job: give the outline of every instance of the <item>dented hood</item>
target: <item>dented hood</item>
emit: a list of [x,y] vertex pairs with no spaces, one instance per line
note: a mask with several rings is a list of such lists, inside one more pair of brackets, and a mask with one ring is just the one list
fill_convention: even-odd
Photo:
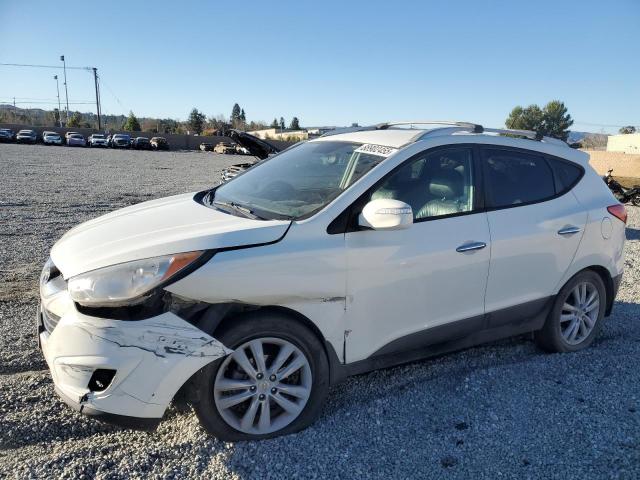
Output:
[[207,207],[194,200],[194,192],[146,202],[121,209],[81,224],[67,232],[54,246],[51,252],[52,260],[65,278],[99,268],[139,259],[190,251],[242,246],[272,242],[282,238],[291,222],[282,220],[255,220],[236,216]]

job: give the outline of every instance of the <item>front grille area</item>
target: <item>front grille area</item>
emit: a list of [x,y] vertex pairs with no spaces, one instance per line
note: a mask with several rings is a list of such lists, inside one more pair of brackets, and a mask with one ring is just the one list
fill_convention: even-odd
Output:
[[42,317],[44,326],[46,331],[51,334],[57,325],[60,319],[61,318],[51,312],[50,312],[43,308],[42,311]]

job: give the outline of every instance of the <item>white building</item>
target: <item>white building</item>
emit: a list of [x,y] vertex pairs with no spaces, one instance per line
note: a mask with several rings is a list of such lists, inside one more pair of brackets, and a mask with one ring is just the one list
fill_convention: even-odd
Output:
[[636,133],[630,134],[609,135],[607,143],[607,151],[614,152],[621,152],[629,154],[640,154],[640,133]]

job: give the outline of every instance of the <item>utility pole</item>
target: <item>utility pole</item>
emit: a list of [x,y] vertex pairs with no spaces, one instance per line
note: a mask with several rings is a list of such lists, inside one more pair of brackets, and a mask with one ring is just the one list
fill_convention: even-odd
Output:
[[95,87],[96,101],[96,105],[98,124],[98,130],[101,130],[101,117],[99,97],[98,83],[97,68],[93,66],[92,71],[93,69]]
[[67,87],[66,68],[66,64],[64,55],[60,55],[60,60],[63,62],[64,78],[65,93],[66,99],[66,118],[68,124],[69,118],[69,112],[68,91]]
[[61,108],[60,102],[59,87],[58,76],[54,74],[54,78],[56,81],[57,90],[58,110],[58,122],[60,127],[62,127]]

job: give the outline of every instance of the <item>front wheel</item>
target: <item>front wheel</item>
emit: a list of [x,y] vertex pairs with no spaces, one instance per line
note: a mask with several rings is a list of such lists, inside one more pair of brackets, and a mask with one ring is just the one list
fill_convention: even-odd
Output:
[[631,203],[635,206],[640,206],[640,193],[636,193],[631,199]]
[[235,352],[203,368],[194,379],[199,391],[199,400],[194,407],[201,424],[209,433],[222,440],[233,441],[263,439],[293,433],[305,428],[317,418],[326,398],[329,385],[329,374],[328,361],[322,345],[313,332],[295,320],[281,314],[256,312],[236,318],[228,326],[215,333],[215,337]]
[[606,292],[604,284],[600,276],[595,272],[588,270],[575,275],[560,291],[557,296],[552,309],[542,329],[534,334],[536,343],[545,350],[552,352],[571,352],[581,350],[589,346],[594,340],[601,326],[606,307]]

